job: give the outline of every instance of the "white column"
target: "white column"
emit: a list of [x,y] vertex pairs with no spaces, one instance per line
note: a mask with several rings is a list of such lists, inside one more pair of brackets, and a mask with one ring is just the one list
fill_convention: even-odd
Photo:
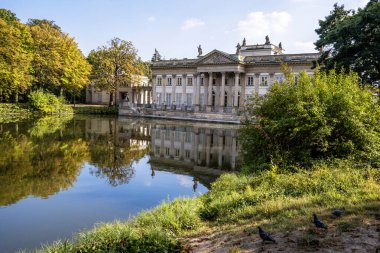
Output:
[[172,83],[172,105],[175,105],[176,103],[176,93],[177,77],[175,76],[173,76]]
[[186,100],[186,96],[187,80],[187,76],[185,73],[183,76],[184,79],[182,83],[183,86],[182,89],[183,87],[182,92],[182,104],[185,104],[185,102],[187,106]]
[[222,72],[221,86],[220,93],[220,107],[224,107],[225,106],[224,101],[225,103],[225,98],[224,100],[225,96],[225,72]]
[[[153,99],[153,104],[156,104],[157,102],[156,88],[157,86],[158,81],[158,77],[156,75],[154,79],[153,77],[152,90],[153,97],[152,101]],[[161,78],[161,86],[163,82],[162,77],[159,78]]]
[[163,85],[162,100],[161,102],[164,104],[166,104],[166,88],[168,76],[164,76],[166,77],[162,79],[163,83],[162,85]]
[[238,98],[239,84],[238,86],[239,78],[239,73],[237,72],[235,72],[235,85],[234,98],[234,102],[233,106],[237,107],[238,105]]
[[207,105],[210,106],[212,105],[212,94],[213,78],[213,73],[211,72],[209,72],[209,79],[208,94]]
[[241,85],[241,89],[240,104],[239,106],[242,107],[246,106],[245,105],[245,99],[246,89],[246,85],[247,79],[245,74],[243,77],[242,75]]

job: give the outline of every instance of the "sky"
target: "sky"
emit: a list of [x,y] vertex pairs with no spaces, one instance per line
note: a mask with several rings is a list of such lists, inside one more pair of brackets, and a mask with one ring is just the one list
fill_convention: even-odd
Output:
[[229,53],[235,53],[237,43],[241,43],[245,36],[248,44],[263,44],[267,34],[272,44],[282,43],[285,53],[302,53],[315,52],[313,44],[318,38],[314,30],[318,27],[318,21],[328,15],[332,9],[334,3],[343,4],[350,9],[364,7],[368,0],[190,0],[139,0],[135,1],[127,0],[0,0],[0,7],[13,11],[22,22],[26,22],[30,18],[54,20],[66,33],[75,38],[82,52],[86,55],[93,49],[106,44],[115,37],[130,41],[138,50],[139,56],[144,60],[150,60],[156,48],[165,59],[182,58],[197,58],[197,46],[201,44],[204,54],[216,49]]

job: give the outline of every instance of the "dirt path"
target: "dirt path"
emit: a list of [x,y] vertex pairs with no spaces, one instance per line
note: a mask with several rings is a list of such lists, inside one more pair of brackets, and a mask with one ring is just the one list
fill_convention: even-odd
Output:
[[327,231],[318,231],[309,228],[297,230],[286,233],[273,233],[273,237],[277,240],[277,244],[270,243],[263,245],[255,229],[251,228],[249,233],[246,229],[238,228],[231,232],[214,234],[210,236],[206,235],[200,237],[189,239],[188,242],[194,253],[242,253],[265,252],[293,252],[349,252],[362,253],[366,252],[380,253],[380,222],[377,218],[376,220],[367,220],[361,221],[360,225],[353,228],[332,227]]

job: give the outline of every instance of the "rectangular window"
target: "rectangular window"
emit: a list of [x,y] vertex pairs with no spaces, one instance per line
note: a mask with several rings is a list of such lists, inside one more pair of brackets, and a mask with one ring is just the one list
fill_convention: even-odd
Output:
[[185,157],[186,159],[190,159],[190,152],[191,151],[187,150],[185,152]]
[[283,82],[283,75],[275,75],[275,77],[276,81],[280,83]]
[[165,153],[168,157],[170,154],[170,148],[166,147],[165,149]]
[[215,85],[216,85],[216,79],[215,78],[212,80],[212,84]]
[[268,76],[261,76],[260,81],[260,86],[268,86]]
[[156,139],[160,139],[161,137],[161,130],[158,129],[156,132]]
[[176,93],[176,106],[181,106],[182,102],[181,100],[182,98],[182,93]]
[[177,78],[177,86],[182,86],[182,78],[178,77],[180,78]]
[[252,76],[248,76],[247,86],[253,86],[254,84],[254,77]]
[[185,137],[185,141],[186,143],[190,143],[191,141],[191,132],[186,132]]
[[192,93],[187,93],[186,96],[186,104],[187,106],[191,106],[192,104]]
[[162,103],[162,94],[161,93],[157,93],[157,102],[160,106]]
[[165,140],[170,140],[170,130],[168,129],[166,129],[165,134]]
[[170,106],[171,104],[171,93],[167,93],[166,96],[166,105]]
[[175,132],[175,141],[180,141],[180,132],[181,131],[177,130]]
[[228,85],[228,78],[225,78],[225,85]]
[[202,76],[200,80],[200,85],[203,86],[204,84],[204,78]]
[[157,146],[155,148],[155,154],[158,155],[160,154],[160,148],[161,147]]
[[162,84],[162,79],[163,78],[159,77],[157,79],[157,86],[161,86]]
[[172,86],[172,79],[173,78],[169,77],[167,79],[167,86]]
[[187,77],[187,84],[188,86],[192,86],[193,84],[193,78],[189,77],[188,79]]
[[179,157],[180,154],[180,150],[179,149],[175,149],[175,157]]

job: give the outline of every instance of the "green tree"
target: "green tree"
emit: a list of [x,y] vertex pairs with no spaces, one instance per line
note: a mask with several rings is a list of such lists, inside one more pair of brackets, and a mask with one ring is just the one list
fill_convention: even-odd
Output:
[[109,45],[100,47],[91,51],[88,57],[89,62],[93,65],[92,77],[92,81],[98,89],[106,90],[110,95],[109,106],[115,105],[113,96],[118,94],[119,87],[126,86],[130,83],[137,80],[142,73],[141,66],[137,55],[137,51],[131,42],[122,40],[118,38],[115,38],[110,41]]
[[34,41],[34,45],[33,49],[34,53],[34,57],[32,62],[34,77],[34,87],[39,88],[47,89],[56,93],[60,92],[61,96],[64,89],[74,94],[89,84],[89,77],[91,70],[91,66],[83,55],[74,39],[70,37],[67,33],[63,33],[60,28],[53,21],[32,19],[27,23],[31,28],[31,33]]
[[319,37],[315,44],[317,49],[323,52],[317,62],[324,68],[329,69],[339,69],[343,67],[347,70],[351,69],[358,73],[363,80],[370,83],[380,80],[380,4],[379,0],[370,0],[368,4],[362,9],[359,8],[356,12],[352,10],[346,10],[343,5],[339,7],[336,3],[333,9],[325,19],[319,21],[319,28],[315,30]]
[[356,160],[378,165],[380,152],[380,106],[374,102],[371,91],[360,88],[359,76],[352,72],[346,74],[342,72],[337,73],[333,70],[327,73],[317,71],[313,77],[309,77],[306,72],[301,72],[297,84],[293,78],[288,78],[282,83],[275,83],[264,97],[255,99],[249,109],[252,117],[247,122],[243,130],[241,139],[243,154],[245,162],[255,168],[266,167],[272,163],[277,164],[310,166],[313,160],[336,158],[352,158]]
[[17,19],[15,14],[7,10],[0,9],[0,100],[4,97],[7,98],[13,94],[15,95],[15,101],[18,102],[18,95],[23,93],[28,90],[32,83],[31,67],[32,53],[31,49],[32,39],[28,27],[23,24]]

